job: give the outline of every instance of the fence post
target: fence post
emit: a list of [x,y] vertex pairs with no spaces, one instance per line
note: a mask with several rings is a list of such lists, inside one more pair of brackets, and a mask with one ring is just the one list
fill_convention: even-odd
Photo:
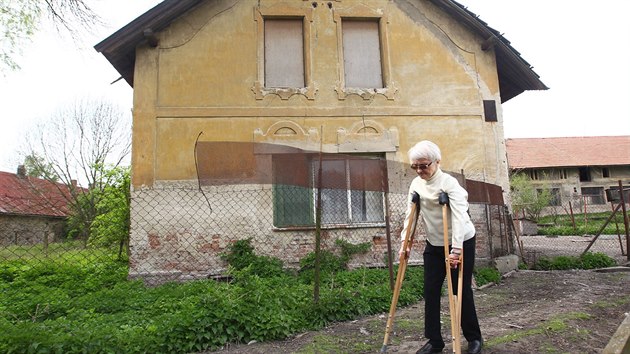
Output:
[[575,233],[577,234],[577,230],[575,220],[572,205],[572,203],[570,199],[569,204],[570,214],[573,228]]
[[[624,249],[623,242],[622,242],[620,230],[618,225],[617,218],[615,218],[615,226],[617,234],[620,247],[622,253],[622,257],[624,254]],[[614,202],[611,201],[611,209],[613,214],[615,213],[615,209]]]
[[626,240],[626,252],[627,260],[629,260],[630,262],[630,249],[628,248],[630,245],[629,221],[628,219],[627,210],[625,206],[625,199],[624,197],[622,181],[618,179],[619,188],[620,200],[622,207],[623,214],[624,220],[624,224]]
[[588,234],[587,233],[588,220],[587,211],[587,197],[584,195],[582,195],[583,204],[584,206],[583,210],[584,218],[584,235]]
[[320,290],[320,278],[321,248],[321,198],[322,174],[322,148],[323,134],[322,127],[320,127],[320,142],[319,161],[318,174],[317,193],[315,226],[315,253],[314,286],[313,291],[314,303],[318,303]]

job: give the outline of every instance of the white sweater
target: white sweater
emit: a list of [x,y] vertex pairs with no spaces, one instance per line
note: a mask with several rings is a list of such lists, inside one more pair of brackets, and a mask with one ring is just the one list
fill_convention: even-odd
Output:
[[426,181],[417,176],[412,182],[409,189],[408,203],[404,225],[401,235],[401,241],[403,241],[412,218],[411,213],[412,203],[411,198],[414,191],[418,193],[420,197],[420,214],[425,226],[428,242],[434,246],[444,246],[443,226],[442,217],[442,207],[437,200],[441,192],[446,192],[449,197],[449,212],[447,213],[448,223],[449,243],[456,248],[462,248],[463,242],[471,238],[475,235],[475,229],[468,213],[468,194],[464,188],[460,186],[456,178],[448,174],[443,172],[438,168],[435,173],[430,179]]

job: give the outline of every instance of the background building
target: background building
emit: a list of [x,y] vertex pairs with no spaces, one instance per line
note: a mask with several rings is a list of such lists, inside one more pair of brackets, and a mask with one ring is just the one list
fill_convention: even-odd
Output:
[[[511,173],[523,173],[528,175],[536,186],[550,188],[553,196],[553,204],[558,205],[573,200],[579,200],[590,205],[601,205],[610,202],[606,190],[611,189],[618,190],[620,180],[625,190],[625,202],[630,201],[630,136],[599,136],[597,137],[570,137],[507,139],[506,143],[508,158],[508,162]],[[619,193],[613,193],[613,197],[617,197]]]

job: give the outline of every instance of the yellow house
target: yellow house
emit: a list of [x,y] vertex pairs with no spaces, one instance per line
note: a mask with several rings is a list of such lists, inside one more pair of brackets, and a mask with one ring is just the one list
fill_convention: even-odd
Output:
[[[132,164],[131,276],[185,279],[220,274],[226,267],[220,255],[234,240],[250,238],[258,252],[279,257],[291,265],[313,249],[317,182],[322,189],[322,219],[324,244],[341,238],[353,243],[373,242],[372,253],[361,259],[364,264],[383,264],[384,234],[398,240],[407,187],[414,175],[406,163],[406,152],[414,143],[428,138],[443,149],[442,169],[464,173],[467,178],[509,189],[501,104],[527,90],[548,89],[505,37],[453,0],[165,0],[95,46],[134,89]],[[355,193],[357,183],[362,185],[362,193]]]

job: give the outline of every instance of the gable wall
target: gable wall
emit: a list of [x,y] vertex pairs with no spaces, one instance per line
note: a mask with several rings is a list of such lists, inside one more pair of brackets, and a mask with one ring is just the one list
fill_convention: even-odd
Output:
[[[135,72],[133,178],[133,186],[150,185],[159,180],[187,180],[195,178],[192,145],[200,131],[204,131],[199,140],[252,141],[256,129],[265,133],[278,120],[294,122],[305,130],[321,131],[324,151],[336,151],[340,129],[347,130],[368,118],[385,129],[396,128],[398,135],[395,159],[405,162],[407,150],[420,139],[431,139],[441,146],[444,156],[443,169],[455,171],[464,170],[469,177],[501,185],[505,183],[507,173],[500,106],[498,123],[484,123],[481,100],[500,99],[493,53],[480,51],[480,38],[475,38],[424,1],[331,1],[333,9],[320,2],[315,9],[309,1],[259,1],[217,1],[209,1],[199,9],[185,16],[159,35],[159,48],[139,47]],[[272,93],[257,100],[254,88],[258,79],[257,20],[258,12],[281,13],[288,9],[311,15],[311,74],[316,92],[311,100],[300,93],[284,99]],[[355,10],[387,15],[387,39],[393,97],[376,94],[367,99],[351,94],[341,100],[337,91],[339,84],[339,52],[334,13],[351,13]]]

